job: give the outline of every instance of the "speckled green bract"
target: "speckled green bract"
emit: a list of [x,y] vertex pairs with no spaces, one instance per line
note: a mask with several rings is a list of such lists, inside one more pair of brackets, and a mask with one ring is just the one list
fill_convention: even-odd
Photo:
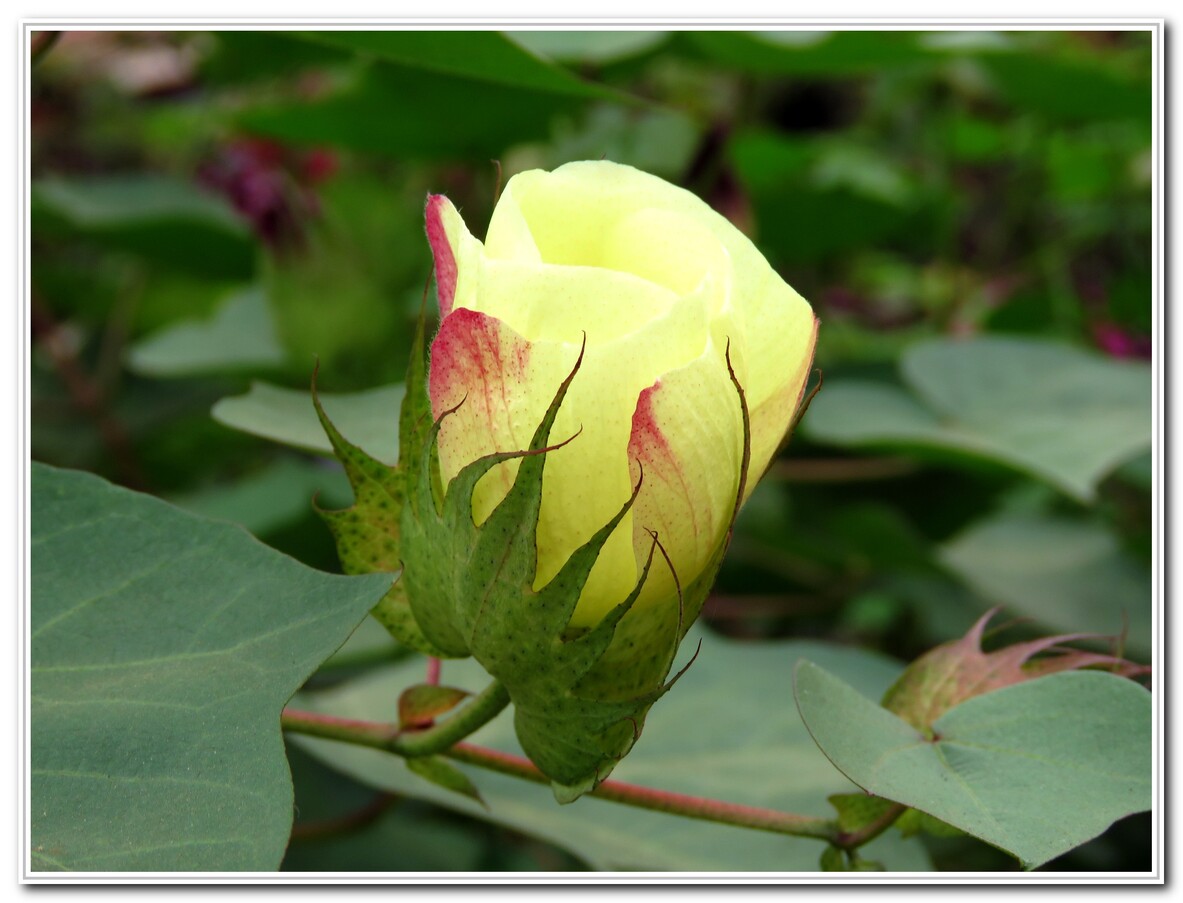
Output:
[[[446,414],[420,435],[421,448],[407,451],[406,500],[402,520],[403,580],[414,616],[427,640],[452,656],[472,654],[507,690],[514,705],[516,734],[526,754],[551,780],[557,799],[571,802],[603,780],[639,737],[647,710],[675,681],[666,681],[683,635],[698,613],[723,556],[727,539],[722,540],[706,572],[671,600],[632,608],[651,567],[668,567],[655,542],[635,589],[593,628],[577,632],[567,630],[580,593],[605,541],[632,506],[635,496],[583,546],[575,551],[548,585],[535,591],[537,523],[541,500],[543,471],[548,454],[562,454],[562,446],[547,447],[550,431],[567,389],[579,370],[579,363],[560,387],[528,449],[490,455],[467,465],[449,484],[445,495],[440,492],[435,438]],[[517,458],[522,462],[508,495],[478,528],[472,517],[472,492],[479,479],[500,462]],[[405,404],[412,404],[410,386]]]
[[[318,417],[349,480],[355,497],[353,507],[336,511],[317,509],[333,533],[343,570],[349,575],[379,572],[397,573],[401,567],[400,516],[404,504],[406,477],[402,467],[392,467],[375,459],[343,437],[324,412],[313,384],[312,395]],[[401,580],[397,580],[371,613],[398,641],[428,655],[444,658],[447,654],[428,641],[414,620]],[[404,402],[400,416],[400,462],[405,459],[402,454],[410,444],[422,442],[422,433],[430,424],[430,410],[417,411],[415,405]],[[424,393],[422,367],[412,366],[408,376],[407,397]],[[415,352],[422,357],[423,329],[421,324],[415,340]]]

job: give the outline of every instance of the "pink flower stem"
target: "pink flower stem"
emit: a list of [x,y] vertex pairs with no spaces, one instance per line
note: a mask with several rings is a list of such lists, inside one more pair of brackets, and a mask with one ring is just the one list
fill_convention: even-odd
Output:
[[428,685],[439,685],[441,669],[441,659],[434,657],[428,657],[427,670],[425,681]]

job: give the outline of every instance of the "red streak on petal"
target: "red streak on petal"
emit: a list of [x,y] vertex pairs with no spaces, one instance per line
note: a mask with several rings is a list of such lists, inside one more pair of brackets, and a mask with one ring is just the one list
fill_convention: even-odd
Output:
[[[640,393],[634,412],[628,450],[633,482],[639,477],[638,464],[643,470],[646,481],[655,478],[676,488],[685,501],[685,510],[678,513],[690,519],[692,529],[696,534],[699,528],[694,496],[687,482],[683,468],[668,439],[660,427],[654,401],[663,386],[660,379]],[[641,492],[639,510],[645,510],[646,489],[643,485]],[[653,516],[668,519],[674,512],[652,511]],[[646,526],[656,528],[654,524],[640,524],[642,528]]]
[[654,410],[654,396],[661,386],[660,379],[639,394],[632,420],[632,428],[628,447],[630,459],[637,460],[644,464],[651,464],[672,459],[668,441],[660,429]]
[[[484,419],[491,438],[512,434],[512,412],[510,408],[508,387],[524,382],[529,361],[529,343],[494,317],[464,308],[458,308],[445,318],[432,344],[429,389],[432,410],[435,417],[466,398],[465,407]],[[502,451],[513,449],[491,449]]]
[[455,295],[457,276],[457,267],[454,253],[448,239],[441,212],[442,205],[447,201],[443,195],[429,195],[426,207],[426,233],[434,256],[438,296],[441,318],[445,318],[451,313]]

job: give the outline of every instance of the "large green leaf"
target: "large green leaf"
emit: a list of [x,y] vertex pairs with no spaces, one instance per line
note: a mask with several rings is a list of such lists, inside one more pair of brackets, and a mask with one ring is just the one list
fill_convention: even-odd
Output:
[[212,317],[204,320],[189,320],[171,325],[138,342],[130,349],[127,361],[130,368],[145,375],[160,377],[190,376],[246,369],[267,370],[283,364],[286,357],[279,343],[263,289],[249,286],[232,294],[222,301]]
[[[212,416],[226,426],[300,449],[331,455],[332,447],[318,419],[309,392],[282,388],[256,380],[246,395],[221,399],[212,407]],[[404,393],[402,383],[359,392],[343,394],[319,393],[320,399],[329,417],[351,441],[380,461],[392,465],[398,461],[398,414]]]
[[34,228],[70,229],[113,247],[209,277],[248,278],[254,269],[255,243],[243,220],[221,199],[189,183],[166,176],[139,174],[123,176],[106,176],[83,180],[47,179],[34,183],[31,200]]
[[115,487],[90,474],[32,465],[31,744],[31,867],[36,870],[129,871],[265,870],[279,867],[291,824],[293,795],[277,718],[285,702],[317,666],[341,644],[387,587],[390,576],[338,577],[311,570],[261,545],[239,528],[194,517],[156,499]]
[[932,724],[932,739],[817,665],[807,661],[797,666],[794,685],[799,710],[815,741],[835,765],[865,791],[914,807],[1016,855],[1028,869],[1039,865],[1097,836],[1115,820],[1151,807],[1151,696],[1135,682],[1104,673],[1079,671],[1051,675],[971,698],[947,711]]
[[959,453],[997,461],[1043,479],[1081,501],[1092,501],[1098,481],[1118,465],[1149,446],[1151,435],[1151,372],[1144,363],[1114,360],[1059,343],[1032,339],[980,337],[969,340],[932,340],[911,345],[901,360],[901,373],[908,388],[853,379],[830,381],[814,402],[803,425],[813,439],[843,446],[913,448]]
[[[833,815],[825,796],[853,789],[816,749],[790,704],[776,700],[768,687],[785,686],[794,663],[803,656],[820,661],[868,693],[880,695],[898,674],[898,665],[878,655],[816,643],[739,643],[704,634],[698,658],[676,687],[651,709],[640,741],[615,770],[612,778],[662,789],[826,817]],[[443,790],[409,773],[396,759],[374,750],[294,735],[295,740],[319,758],[359,780],[509,826],[567,848],[594,867],[604,869],[814,871],[823,848],[819,842],[708,823],[627,807],[586,796],[568,806],[557,805],[549,788],[465,766],[489,808]],[[422,682],[421,659],[372,673],[327,691],[302,693],[292,705],[353,718],[391,720],[391,702],[403,688]],[[867,849],[869,857],[883,861],[889,869],[918,870],[930,867],[921,846],[887,834]],[[520,754],[508,711],[475,734],[473,742]],[[449,685],[479,691],[489,679],[473,660],[446,661],[442,679]]]
[[548,91],[528,90],[504,84],[376,61],[334,93],[311,102],[278,102],[244,111],[240,122],[247,129],[286,141],[304,144],[321,144],[405,158],[465,158],[484,161],[518,143],[548,137],[552,118],[588,102],[586,97]]
[[300,34],[305,39],[365,54],[400,66],[534,91],[590,98],[619,98],[614,92],[600,85],[583,81],[564,69],[536,56],[523,45],[498,32],[460,30],[438,31],[398,30],[334,31]]
[[1005,513],[978,523],[939,550],[940,559],[990,604],[999,604],[1057,630],[1118,635],[1128,623],[1127,649],[1143,656],[1150,651],[1153,595],[1149,569],[1122,548],[1113,533],[1094,521],[1028,513]]

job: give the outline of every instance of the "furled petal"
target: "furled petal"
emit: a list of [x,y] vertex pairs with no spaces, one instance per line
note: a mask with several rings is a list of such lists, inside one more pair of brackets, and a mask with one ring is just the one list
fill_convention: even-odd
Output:
[[[802,308],[792,305],[785,308],[779,317],[763,316],[756,319],[765,332],[749,329],[745,351],[744,387],[748,397],[751,425],[751,462],[747,493],[751,493],[782,442],[800,404],[812,363],[817,334],[818,322],[807,305]],[[756,387],[760,392],[752,391],[749,387]]]
[[[494,212],[485,245],[486,257],[526,263],[598,268],[620,274],[630,274],[684,296],[694,291],[709,276],[717,292],[709,309],[714,314],[725,304],[730,286],[731,261],[725,248],[706,224],[661,206],[648,206],[655,182],[662,197],[669,191],[670,185],[631,168],[611,165],[603,170],[614,177],[592,190],[566,166],[552,173],[530,171],[511,178]],[[702,208],[717,217],[705,204]]]
[[601,345],[642,328],[651,321],[665,316],[680,300],[672,291],[627,273],[598,268],[541,264],[527,265],[507,261],[483,260],[481,272],[481,288],[471,306],[499,319],[530,340],[562,341],[580,344],[585,334],[589,346]]
[[[683,585],[701,572],[731,523],[741,471],[743,429],[740,398],[728,372],[723,352],[712,344],[688,365],[667,373],[640,394],[632,419],[629,450],[635,481],[643,474],[643,485],[633,509],[634,552],[642,562],[652,544],[652,530],[676,566]],[[641,598],[670,598],[677,592],[667,567],[654,567]]]

